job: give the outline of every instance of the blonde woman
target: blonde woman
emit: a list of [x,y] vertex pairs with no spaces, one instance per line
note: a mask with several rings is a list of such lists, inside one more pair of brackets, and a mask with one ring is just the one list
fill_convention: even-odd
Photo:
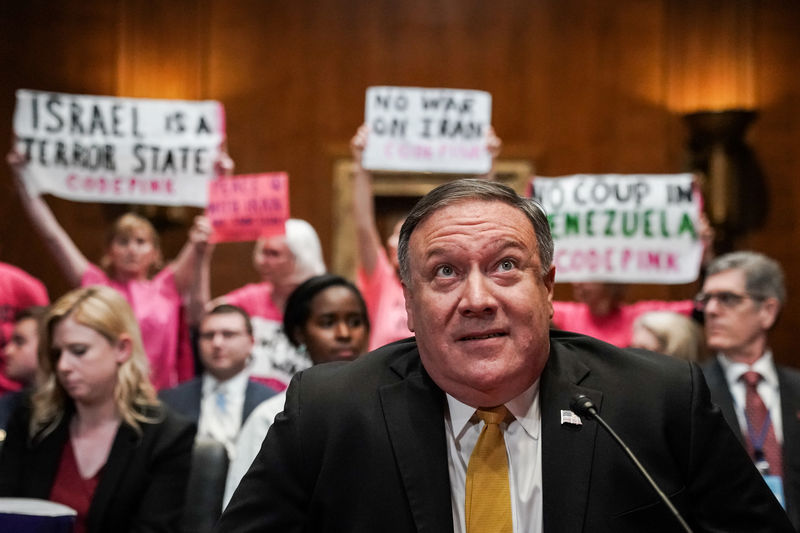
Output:
[[195,429],[192,424],[168,412],[159,402],[148,378],[148,365],[136,320],[126,300],[116,290],[102,286],[92,286],[71,291],[54,303],[44,319],[39,347],[40,384],[33,396],[15,411],[9,424],[7,439],[0,455],[0,496],[44,498],[68,505],[79,512],[75,532],[178,531],[188,476]]
[[704,341],[702,331],[699,325],[688,317],[678,313],[667,311],[651,311],[641,315],[633,322],[631,347],[646,349],[691,361],[699,361],[703,359],[705,354]]

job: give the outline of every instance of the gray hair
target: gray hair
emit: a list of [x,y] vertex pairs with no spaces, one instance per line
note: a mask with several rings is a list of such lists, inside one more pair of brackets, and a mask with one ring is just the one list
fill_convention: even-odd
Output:
[[786,299],[786,293],[783,270],[778,262],[760,253],[751,251],[740,251],[723,255],[713,260],[706,269],[706,277],[730,270],[741,270],[745,277],[745,288],[748,293],[754,296],[777,299],[782,308]]
[[519,196],[514,190],[503,184],[482,179],[466,178],[452,181],[436,187],[416,203],[412,209],[402,226],[399,239],[398,252],[401,279],[408,284],[410,280],[409,251],[410,236],[418,225],[435,212],[441,209],[466,200],[500,201],[518,209],[530,220],[535,233],[543,277],[549,272],[553,257],[554,247],[548,219],[543,207],[534,199]]
[[290,218],[285,222],[285,237],[287,246],[295,258],[296,272],[306,278],[326,273],[326,268],[323,257],[319,238],[313,227],[305,220]]

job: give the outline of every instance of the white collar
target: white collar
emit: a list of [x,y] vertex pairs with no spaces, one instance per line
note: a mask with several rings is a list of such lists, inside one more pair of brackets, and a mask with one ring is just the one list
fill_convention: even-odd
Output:
[[[538,440],[541,423],[541,416],[538,398],[540,380],[538,377],[533,384],[519,395],[506,403],[505,406],[530,437]],[[454,437],[459,440],[469,426],[470,421],[475,412],[476,408],[463,403],[449,394],[446,394]]]
[[771,350],[767,349],[762,356],[751,365],[745,363],[733,361],[725,356],[721,353],[717,353],[717,359],[721,366],[726,379],[729,384],[737,383],[745,372],[752,370],[757,372],[762,376],[763,380],[773,387],[778,387],[778,381],[777,372],[774,364]]
[[202,383],[202,394],[204,397],[222,388],[228,393],[233,393],[239,390],[243,394],[248,382],[250,373],[249,367],[245,367],[243,370],[227,380],[221,381],[214,377],[208,372],[203,372]]

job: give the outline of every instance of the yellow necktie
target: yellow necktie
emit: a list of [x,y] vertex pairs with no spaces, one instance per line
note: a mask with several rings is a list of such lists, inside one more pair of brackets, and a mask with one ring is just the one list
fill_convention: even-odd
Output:
[[508,461],[503,433],[499,424],[512,416],[503,405],[488,410],[478,409],[475,416],[484,421],[485,425],[473,450],[468,465],[466,483],[465,518],[467,533],[512,533],[513,529],[509,483]]

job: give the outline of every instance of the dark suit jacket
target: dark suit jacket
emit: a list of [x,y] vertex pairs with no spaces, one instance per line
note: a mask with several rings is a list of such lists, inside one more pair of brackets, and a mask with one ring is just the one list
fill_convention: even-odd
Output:
[[[795,528],[800,530],[800,372],[786,367],[776,366],[779,384],[783,431],[783,445],[782,449],[784,472],[783,481],[787,512]],[[730,392],[722,367],[715,358],[704,365],[703,370],[714,402],[719,406],[725,418],[735,433],[744,445],[744,438],[735,411],[733,398]]]
[[[154,424],[140,423],[142,435],[124,423],[119,428],[90,506],[87,518],[88,533],[125,532],[178,532],[186,493],[195,428],[189,421],[170,413],[165,409],[166,414],[163,420]],[[42,439],[31,442],[28,436],[29,405],[26,401],[13,415],[8,428],[8,437],[0,455],[0,496],[28,497],[48,499],[60,461],[64,444],[69,437],[69,424],[72,414],[67,414],[53,431]]]
[[[580,426],[561,424],[560,411],[569,408],[572,396],[579,392],[592,398],[604,418],[629,445],[695,531],[791,532],[790,523],[717,409],[712,406],[700,369],[696,365],[648,352],[624,351],[582,335],[553,331],[549,359],[541,377],[543,522],[545,533],[649,533],[682,531],[655,493],[616,444],[591,420]],[[219,532],[293,531],[324,532],[341,531],[422,532],[439,533],[453,530],[444,419],[446,398],[423,368],[414,340],[394,343],[347,364],[318,365],[293,377],[284,412],[276,419],[257,458],[239,486],[218,525]]]
[[[198,377],[172,388],[160,391],[159,398],[173,409],[196,423],[199,421],[202,396],[202,378]],[[245,391],[242,419],[242,425],[255,407],[275,394],[274,390],[265,385],[251,381],[249,381]]]

